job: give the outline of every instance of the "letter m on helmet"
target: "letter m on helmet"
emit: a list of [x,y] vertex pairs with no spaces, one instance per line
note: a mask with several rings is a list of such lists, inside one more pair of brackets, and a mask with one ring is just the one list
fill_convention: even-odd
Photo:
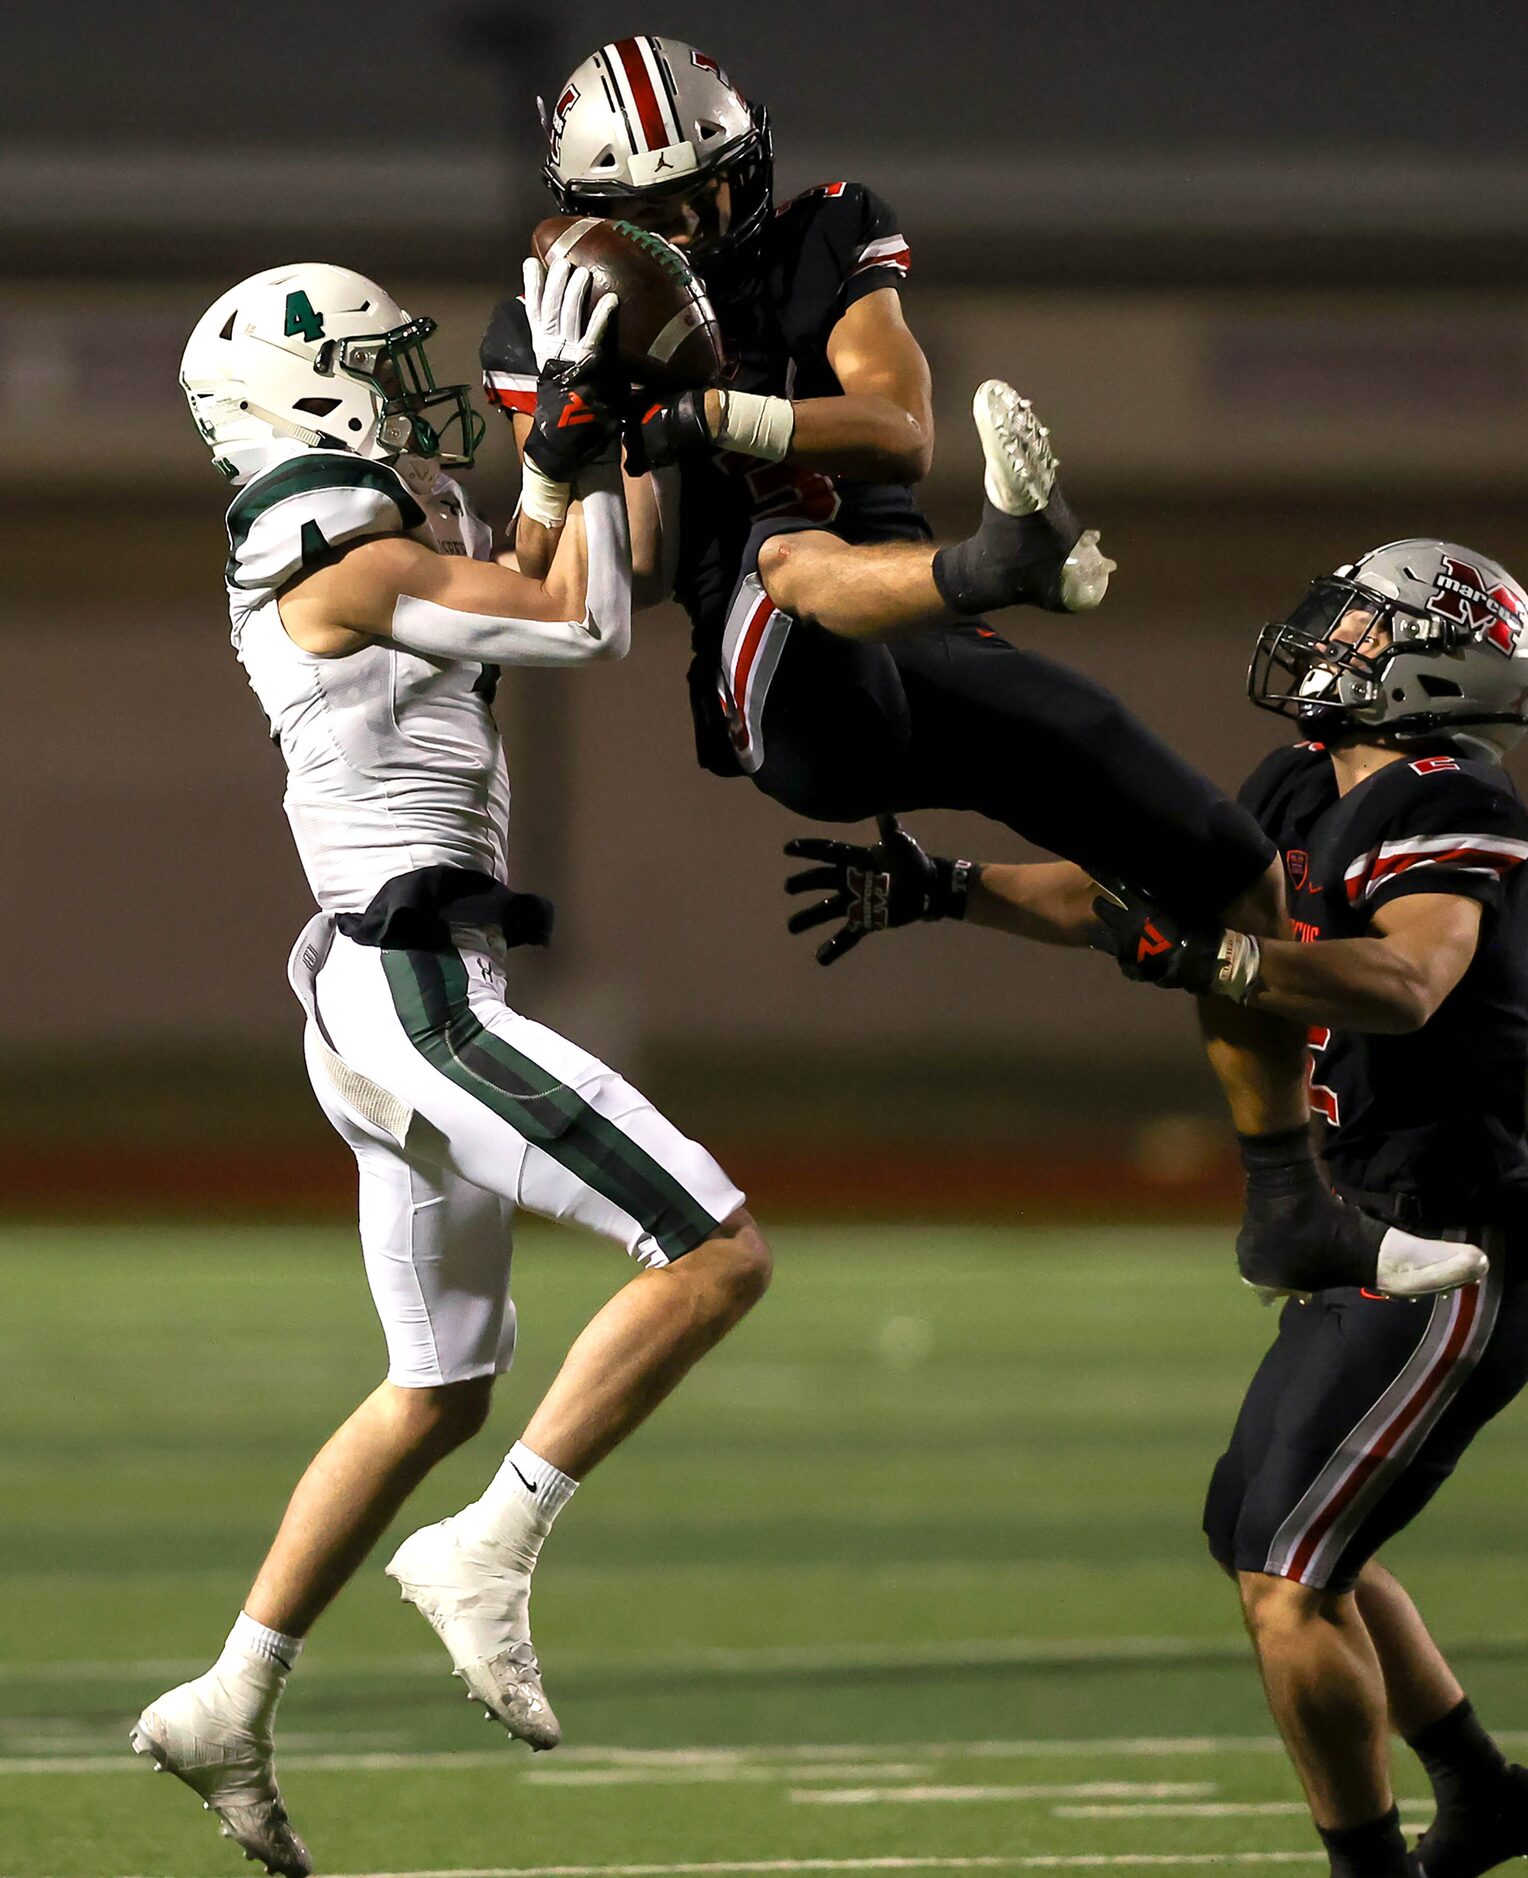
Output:
[[1527,622],[1520,597],[1507,585],[1488,586],[1477,566],[1446,554],[1435,580],[1431,611],[1464,627],[1468,633],[1510,658],[1514,655]]

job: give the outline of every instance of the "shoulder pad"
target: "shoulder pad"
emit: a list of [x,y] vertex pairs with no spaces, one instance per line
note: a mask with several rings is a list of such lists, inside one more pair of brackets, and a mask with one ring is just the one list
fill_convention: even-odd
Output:
[[537,382],[537,368],[527,312],[522,297],[512,296],[499,303],[491,317],[479,350],[484,390],[489,402],[508,414],[517,411],[528,413],[534,410]]
[[1353,821],[1345,877],[1350,900],[1371,902],[1397,891],[1466,891],[1471,882],[1500,881],[1528,857],[1528,813],[1506,774],[1476,763],[1443,755],[1400,761],[1375,778]]
[[314,451],[289,459],[251,482],[235,499],[227,514],[229,549],[226,577],[229,586],[243,590],[277,590],[302,572],[321,563],[337,547],[371,536],[409,533],[426,525],[425,513],[393,468],[340,451]]

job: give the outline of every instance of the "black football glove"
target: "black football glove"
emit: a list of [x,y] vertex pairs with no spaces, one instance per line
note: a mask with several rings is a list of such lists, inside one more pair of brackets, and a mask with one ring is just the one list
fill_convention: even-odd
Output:
[[711,452],[713,444],[705,416],[705,391],[689,389],[667,403],[649,398],[635,403],[624,427],[627,471],[636,476],[675,463],[685,457]]
[[873,847],[817,837],[794,839],[785,845],[785,855],[822,864],[789,877],[784,888],[790,895],[828,889],[828,897],[794,912],[787,922],[789,932],[800,933],[839,917],[845,923],[815,950],[818,963],[831,966],[869,932],[894,928],[920,920],[964,918],[971,883],[977,871],[972,863],[928,855],[892,814],[876,817],[880,839]]
[[1207,995],[1218,987],[1224,931],[1189,924],[1152,899],[1114,877],[1094,875],[1103,892],[1093,902],[1093,911],[1099,923],[1092,940],[1095,948],[1112,954],[1126,979]]
[[607,454],[615,444],[620,426],[608,372],[598,356],[571,361],[551,360],[539,373],[535,411],[523,454],[553,482],[572,484],[579,469]]

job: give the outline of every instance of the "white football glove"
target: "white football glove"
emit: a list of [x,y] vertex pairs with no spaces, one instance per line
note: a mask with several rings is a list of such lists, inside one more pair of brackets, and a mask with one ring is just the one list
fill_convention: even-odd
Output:
[[523,269],[524,295],[538,373],[551,362],[581,363],[596,354],[619,302],[614,292],[605,293],[586,316],[584,312],[591,276],[588,269],[572,266],[565,256],[556,257],[549,269],[534,257],[527,257]]

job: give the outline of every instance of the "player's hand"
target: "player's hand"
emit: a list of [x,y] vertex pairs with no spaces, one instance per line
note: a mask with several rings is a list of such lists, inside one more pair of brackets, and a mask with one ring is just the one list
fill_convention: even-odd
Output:
[[636,401],[625,425],[626,467],[630,474],[637,475],[678,462],[684,457],[711,452],[713,442],[705,414],[705,390],[689,390],[666,402],[650,398]]
[[971,864],[928,855],[892,814],[876,817],[880,839],[873,847],[816,837],[794,839],[785,845],[785,855],[820,863],[787,879],[784,891],[794,895],[827,889],[827,897],[794,912],[787,922],[790,933],[803,932],[838,918],[844,923],[815,950],[818,963],[830,966],[869,933],[919,921],[963,916],[973,868]]
[[572,484],[580,468],[608,453],[619,432],[618,401],[612,394],[612,376],[604,354],[604,339],[617,305],[616,295],[607,293],[588,311],[590,273],[558,260],[548,271],[532,259],[525,267],[527,303],[538,362],[537,400],[524,455],[543,475],[555,483]]
[[568,363],[580,362],[598,356],[607,329],[618,305],[616,294],[605,293],[591,310],[586,311],[591,276],[587,269],[573,267],[565,257],[557,257],[548,268],[537,258],[527,257],[523,269],[524,298],[538,374],[554,361]]
[[1189,924],[1152,899],[1115,877],[1094,875],[1101,892],[1092,905],[1098,924],[1091,942],[1095,948],[1112,954],[1125,978],[1206,995],[1216,988],[1223,931]]

